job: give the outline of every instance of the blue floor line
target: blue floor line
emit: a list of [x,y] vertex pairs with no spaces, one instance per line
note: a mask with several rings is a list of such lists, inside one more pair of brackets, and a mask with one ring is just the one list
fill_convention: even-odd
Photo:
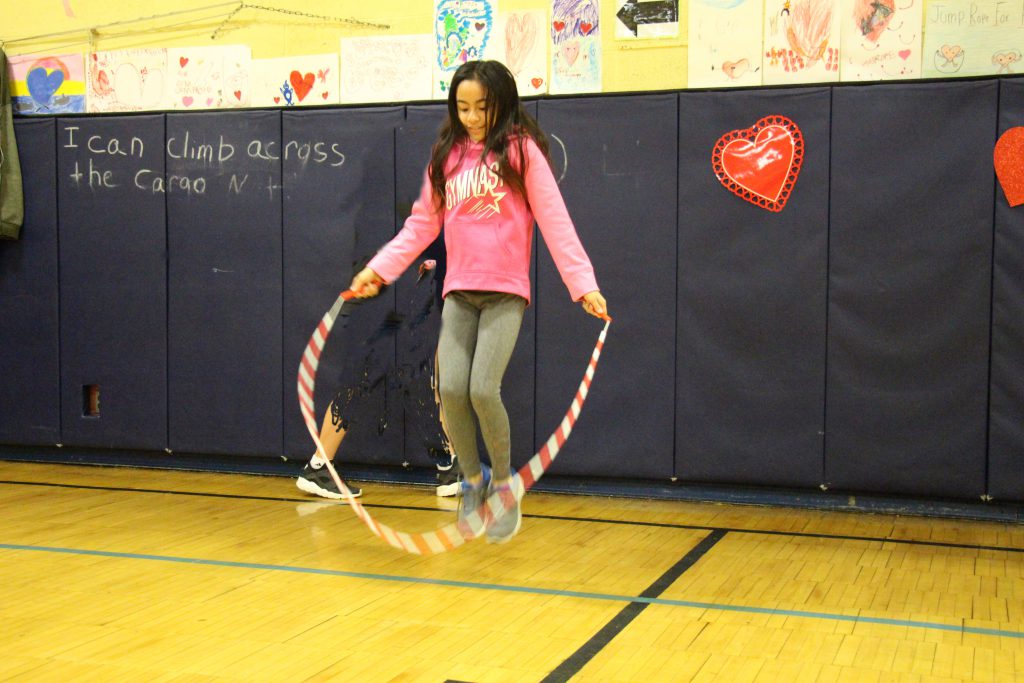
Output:
[[627,602],[731,612],[818,619],[957,632],[968,634],[1024,639],[1024,631],[1018,631],[879,617],[873,617],[736,605],[599,593],[510,585],[473,582],[293,566],[131,553],[70,548],[0,543],[0,550],[43,552],[190,564],[195,565],[301,573],[380,581],[386,581],[499,591],[616,602]]

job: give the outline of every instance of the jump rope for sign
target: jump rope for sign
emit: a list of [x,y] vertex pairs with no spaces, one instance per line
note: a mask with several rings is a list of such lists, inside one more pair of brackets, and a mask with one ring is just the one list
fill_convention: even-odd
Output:
[[519,497],[533,486],[550,466],[569,436],[585,402],[598,362],[611,321],[609,317],[599,335],[584,375],[572,403],[560,424],[541,448],[517,473],[522,485],[522,491],[513,493],[505,489],[490,496],[486,503],[460,523],[454,522],[438,530],[421,533],[409,533],[396,530],[375,520],[358,501],[338,475],[326,454],[319,439],[314,401],[315,378],[320,357],[329,335],[344,304],[357,296],[350,289],[340,294],[334,304],[325,314],[309,340],[298,369],[297,388],[300,408],[306,425],[319,453],[326,461],[329,473],[353,511],[373,533],[393,547],[410,553],[425,555],[449,551],[481,535],[485,527],[483,514],[499,515],[515,503],[513,496]]

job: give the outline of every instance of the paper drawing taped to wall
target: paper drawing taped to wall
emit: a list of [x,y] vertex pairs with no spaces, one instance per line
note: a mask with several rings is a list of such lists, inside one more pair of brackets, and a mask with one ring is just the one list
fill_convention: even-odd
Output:
[[839,79],[841,26],[838,21],[839,11],[839,0],[766,0],[764,26],[763,83],[767,85],[797,83],[831,82]]
[[87,108],[89,112],[121,112],[163,109],[167,60],[166,48],[143,48],[93,52],[89,57],[89,67],[87,73]]
[[83,113],[85,109],[85,70],[83,56],[79,54],[37,55],[10,56],[9,63],[11,74],[11,100],[13,112],[20,115],[39,115],[69,113]]
[[552,7],[550,31],[552,46],[552,60],[550,92],[554,94],[601,92],[601,77],[600,10],[598,0],[552,0]]
[[762,86],[761,59],[763,39],[763,18],[762,3],[755,0],[695,0],[689,4],[689,20],[688,87],[713,87]]
[[882,80],[916,78],[921,75],[921,58],[923,9],[923,0],[843,0],[842,13],[842,30],[843,52],[840,76],[842,81]]
[[434,23],[434,33],[437,52],[436,56],[434,86],[434,98],[446,99],[451,79],[457,69],[468,61],[484,58],[491,38],[495,14],[492,0],[437,0],[435,4]]
[[1019,6],[1016,12],[1007,9],[1009,5],[1002,0],[947,0],[943,2],[930,2],[924,15],[924,38],[922,52],[922,77],[978,76],[1023,73],[1024,66],[1021,62],[1024,45],[1024,17]]
[[541,10],[514,12],[500,12],[496,23],[495,56],[507,66],[515,77],[518,91],[521,96],[535,95],[547,92],[547,42],[543,31],[547,21],[546,11]]

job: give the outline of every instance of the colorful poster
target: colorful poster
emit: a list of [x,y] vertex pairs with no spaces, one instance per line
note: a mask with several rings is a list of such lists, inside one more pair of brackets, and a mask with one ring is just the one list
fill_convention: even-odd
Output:
[[616,0],[616,15],[614,37],[618,40],[632,40],[654,38],[676,38],[679,33],[678,13],[680,0]]
[[550,32],[552,45],[550,94],[559,94],[600,92],[602,88],[601,73],[600,13],[598,0],[552,0]]
[[340,101],[347,104],[362,103],[385,103],[432,99],[432,70],[431,65],[434,55],[434,40],[431,34],[342,38],[340,44]]
[[1003,0],[947,0],[943,2],[931,2],[925,10],[922,73],[923,77],[949,77],[1011,74],[1024,72],[1024,65],[1021,61],[1024,50],[1024,22],[1015,14],[1009,13]]
[[72,113],[84,113],[86,108],[86,81],[83,54],[70,54],[48,55],[34,54],[28,55],[12,56],[8,58],[11,73],[10,90],[13,113],[20,115],[38,115]]
[[489,0],[435,0],[434,23],[434,35],[436,46],[434,69],[433,96],[437,99],[446,99],[451,80],[457,68],[468,61],[484,58],[492,38],[496,13],[496,2]]
[[762,86],[763,6],[761,0],[693,0],[689,5],[688,88],[714,87]]
[[163,109],[165,101],[167,54],[164,48],[139,48],[96,52],[88,56],[87,85],[87,112],[124,112]]
[[769,85],[826,82],[839,80],[841,27],[841,0],[765,0],[764,39],[762,58],[762,84]]
[[843,0],[842,19],[843,54],[840,75],[842,81],[867,81],[916,78],[921,76],[922,50],[923,0]]
[[251,51],[248,46],[232,46],[168,48],[168,74],[167,108],[182,110],[247,107],[250,101],[249,82],[251,67]]
[[255,107],[285,107],[339,104],[339,57],[337,53],[252,60],[252,67],[250,103]]
[[503,62],[514,74],[520,96],[526,96],[544,94],[548,91],[547,72],[548,61],[546,33],[547,15],[544,10],[531,10],[529,11],[505,12],[499,13],[495,27],[496,33],[494,58]]

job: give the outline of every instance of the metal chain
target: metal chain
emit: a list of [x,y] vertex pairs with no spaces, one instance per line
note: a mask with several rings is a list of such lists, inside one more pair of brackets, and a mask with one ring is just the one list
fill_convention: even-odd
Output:
[[280,8],[252,4],[244,2],[239,2],[239,6],[228,15],[211,35],[211,39],[215,39],[234,15],[244,9],[251,9],[282,14],[297,16],[304,18],[314,19],[346,24],[368,28],[390,29],[390,25],[371,22],[356,19],[336,17]]

